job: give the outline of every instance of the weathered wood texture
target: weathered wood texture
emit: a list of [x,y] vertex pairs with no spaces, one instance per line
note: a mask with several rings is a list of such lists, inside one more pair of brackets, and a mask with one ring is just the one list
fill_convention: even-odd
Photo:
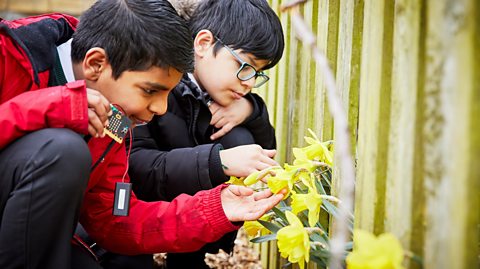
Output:
[[[351,134],[352,149],[356,162],[355,227],[379,233],[392,232],[399,238],[405,248],[424,258],[425,269],[464,269],[479,268],[480,214],[480,54],[480,2],[476,0],[310,0],[300,10],[317,36],[317,45],[326,55],[337,79],[337,85],[347,113]],[[283,59],[274,69],[267,71],[272,80],[258,91],[264,97],[277,132],[278,148],[277,160],[282,163],[292,160],[291,147],[305,145],[303,139],[307,128],[311,128],[324,140],[335,139],[333,120],[329,113],[323,76],[313,60],[309,51],[295,38],[288,14],[280,13],[280,6],[287,0],[268,0],[279,14],[285,31],[286,46]],[[0,10],[31,14],[55,11],[78,15],[92,4],[94,0],[0,0]],[[275,243],[258,245],[264,268],[280,268],[287,263],[279,257]],[[336,172],[333,193],[337,192],[342,175]],[[417,264],[407,261],[407,268],[419,268]],[[317,268],[311,263],[307,268]]]
[[52,12],[60,12],[67,13],[73,15],[78,15],[93,4],[96,0],[0,0],[0,10],[6,11],[27,14],[36,14]]
[[[480,110],[480,2],[475,0],[312,0],[299,10],[317,35],[317,45],[327,56],[336,75],[338,88],[343,100],[350,127],[353,153],[355,157],[357,176],[355,200],[355,227],[372,231],[376,233],[391,232],[399,238],[404,248],[422,257],[426,269],[456,268],[460,269],[479,268],[480,217],[480,126],[478,118]],[[291,148],[304,145],[303,137],[307,128],[311,128],[324,140],[335,138],[333,119],[329,115],[322,75],[313,62],[309,51],[296,40],[287,15],[280,14],[285,32],[287,45],[284,57],[277,67],[269,71],[271,83],[257,91],[265,97],[277,134],[279,149],[277,158],[280,162],[291,161]],[[280,261],[274,250],[264,247],[262,251],[264,268],[280,268]],[[288,1],[270,0],[274,10]],[[334,194],[342,177],[338,172],[335,176]],[[406,260],[406,268],[419,268],[416,263]]]

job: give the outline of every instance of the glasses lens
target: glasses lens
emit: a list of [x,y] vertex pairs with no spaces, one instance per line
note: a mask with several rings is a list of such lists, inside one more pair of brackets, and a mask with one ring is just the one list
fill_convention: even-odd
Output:
[[237,75],[240,80],[248,80],[255,76],[257,74],[256,69],[251,66],[247,64],[243,64]]
[[263,74],[259,74],[256,79],[255,83],[254,88],[257,88],[261,86],[266,83],[269,79],[269,77],[268,76]]

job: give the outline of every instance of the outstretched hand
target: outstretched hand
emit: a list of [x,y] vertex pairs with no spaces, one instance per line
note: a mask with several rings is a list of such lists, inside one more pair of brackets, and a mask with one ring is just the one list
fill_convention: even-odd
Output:
[[272,194],[271,190],[266,190],[258,192],[255,192],[251,189],[247,187],[235,185],[231,185],[221,191],[221,200],[223,209],[227,217],[231,222],[256,220],[258,219],[275,206],[283,199],[284,195],[282,194]]

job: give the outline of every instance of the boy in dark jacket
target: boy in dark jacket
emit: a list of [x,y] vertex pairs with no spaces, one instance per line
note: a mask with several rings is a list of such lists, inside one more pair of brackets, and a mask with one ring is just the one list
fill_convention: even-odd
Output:
[[[139,198],[147,201],[164,200],[169,201],[174,197],[182,193],[193,195],[199,191],[213,188],[227,181],[230,176],[244,177],[254,172],[276,164],[264,156],[261,152],[273,156],[274,151],[262,150],[276,148],[274,128],[270,124],[266,106],[259,96],[249,92],[255,87],[261,87],[269,78],[262,72],[278,64],[283,52],[284,42],[282,28],[278,17],[265,0],[203,0],[189,21],[194,40],[195,72],[185,76],[169,96],[167,113],[156,117],[147,125],[135,129],[130,172],[135,192]],[[231,251],[235,234],[230,234],[214,244],[207,245],[199,252],[184,254],[167,254],[167,268],[208,268],[204,262],[205,252],[216,253],[221,248],[228,252]],[[255,160],[259,160],[264,163],[252,165]]]
[[[104,129],[108,124],[108,116],[113,113],[110,104],[115,104],[134,125],[148,122],[153,116],[165,113],[168,95],[181,78],[183,73],[193,69],[192,43],[188,28],[169,3],[163,0],[100,0],[82,15],[81,22],[69,15],[53,14],[33,17],[12,21],[0,21],[0,160],[0,268],[98,268],[98,264],[76,245],[72,245],[72,236],[78,219],[96,243],[110,251],[130,255],[163,252],[193,251],[239,228],[235,222],[258,218],[282,199],[267,192],[253,193],[251,189],[224,185],[192,196],[182,195],[169,202],[142,202],[132,195],[130,202],[122,198],[128,197],[128,188],[119,188],[115,199],[116,183],[129,183],[127,153],[124,143],[119,143],[104,134]],[[77,244],[85,244],[76,238]],[[112,214],[114,204],[116,214]]]

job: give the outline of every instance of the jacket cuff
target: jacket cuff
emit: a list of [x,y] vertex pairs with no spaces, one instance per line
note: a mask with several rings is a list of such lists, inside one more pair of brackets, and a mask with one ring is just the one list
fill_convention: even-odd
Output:
[[[211,190],[204,193],[205,195],[203,200],[202,198],[202,203],[204,210],[205,215],[213,230],[220,236],[224,235],[226,233],[237,230],[242,226],[240,225],[236,225],[228,220],[223,209],[221,202],[221,191],[229,185],[223,184]],[[239,224],[243,224],[240,221]]]
[[209,170],[210,178],[211,182],[214,187],[219,185],[227,181],[228,179],[224,172],[219,152],[224,147],[220,144],[215,144],[211,149],[210,153],[209,164]]
[[65,104],[66,114],[69,121],[65,122],[65,126],[79,133],[86,134],[88,133],[88,103],[86,91],[86,85],[84,80],[80,80],[65,84],[62,96]]
[[244,98],[248,100],[252,105],[253,106],[253,110],[249,117],[247,117],[243,123],[244,124],[249,122],[254,119],[259,117],[261,114],[260,107],[257,102],[257,101],[253,95],[253,94],[250,93],[244,96]]

